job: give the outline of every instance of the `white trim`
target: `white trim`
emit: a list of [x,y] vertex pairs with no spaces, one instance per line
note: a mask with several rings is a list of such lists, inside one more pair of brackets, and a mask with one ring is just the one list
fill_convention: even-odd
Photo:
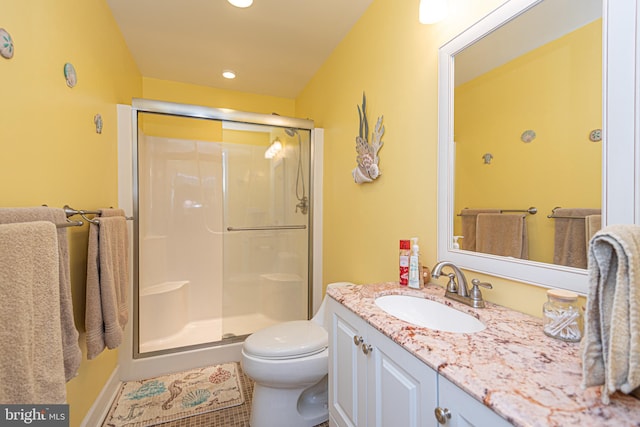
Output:
[[117,366],[103,387],[99,395],[84,418],[80,425],[82,427],[92,427],[102,425],[104,419],[105,419],[118,392],[122,383],[119,379],[119,367]]
[[313,286],[313,313],[315,314],[319,308],[323,298],[322,292],[323,288],[322,260],[323,240],[323,191],[324,137],[324,129],[317,128],[312,131],[313,143],[313,154],[312,158],[313,162],[313,225],[313,245],[312,249],[313,257],[313,272],[312,276]]
[[[118,206],[123,209],[129,215],[133,215],[133,196],[132,189],[133,175],[132,142],[134,137],[132,123],[132,107],[127,105],[118,105],[118,114],[117,118],[118,134]],[[124,331],[123,341],[119,349],[119,361],[121,369],[121,375],[131,371],[132,367],[131,363],[133,352],[133,322],[131,319],[127,324]],[[138,313],[134,308],[134,302],[132,297],[130,297],[128,307],[129,313]],[[130,260],[133,260],[133,238],[129,239]],[[129,295],[134,296],[133,280],[130,280],[129,289]],[[131,221],[127,221],[129,226],[129,236],[133,236],[133,228]],[[130,277],[133,277],[133,263],[131,263],[130,270]]]

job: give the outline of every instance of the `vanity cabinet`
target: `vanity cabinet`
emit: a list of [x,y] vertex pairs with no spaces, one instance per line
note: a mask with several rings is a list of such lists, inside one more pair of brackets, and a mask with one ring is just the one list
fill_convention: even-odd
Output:
[[482,426],[501,427],[510,427],[513,425],[504,419],[465,392],[443,376],[439,375],[438,380],[438,410],[443,418],[447,427],[478,427]]
[[329,350],[329,387],[330,425],[344,427],[373,426],[434,427],[438,425],[433,413],[437,400],[437,373],[333,299],[329,299],[329,311],[331,320]]
[[330,426],[349,427],[397,427],[435,427],[443,425],[447,427],[507,427],[512,425],[465,392],[380,332],[354,313],[330,297],[327,306],[330,319],[329,344],[329,398]]

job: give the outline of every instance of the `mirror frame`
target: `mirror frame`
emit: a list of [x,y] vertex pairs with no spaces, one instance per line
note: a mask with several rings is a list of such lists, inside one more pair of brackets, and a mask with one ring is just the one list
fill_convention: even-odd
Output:
[[[640,88],[636,86],[637,73],[636,66],[640,48],[640,42],[634,38],[638,30],[637,16],[640,9],[640,0],[603,0],[602,26],[603,42],[603,80],[602,84],[603,94],[603,184],[602,191],[603,225],[640,223],[639,194],[640,150],[635,150],[640,132],[640,106],[636,104],[636,99],[640,99]],[[462,50],[544,0],[509,0],[445,44],[439,50],[439,84],[438,107],[439,111],[438,164],[438,259],[449,261],[464,269],[545,287],[561,288],[584,294],[588,291],[588,270],[479,253],[453,248],[455,146],[453,139],[453,122],[454,56]]]

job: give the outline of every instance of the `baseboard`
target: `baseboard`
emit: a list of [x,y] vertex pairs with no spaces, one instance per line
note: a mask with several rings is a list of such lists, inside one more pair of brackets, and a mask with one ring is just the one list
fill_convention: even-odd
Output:
[[82,427],[91,427],[100,426],[107,415],[113,401],[122,383],[120,380],[119,369],[119,364],[114,370],[95,401],[80,425]]

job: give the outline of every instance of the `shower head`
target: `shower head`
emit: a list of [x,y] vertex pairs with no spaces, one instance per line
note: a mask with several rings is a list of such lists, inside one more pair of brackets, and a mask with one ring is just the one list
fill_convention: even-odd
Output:
[[298,133],[297,129],[291,128],[285,128],[285,131],[288,136],[292,137],[297,133]]

